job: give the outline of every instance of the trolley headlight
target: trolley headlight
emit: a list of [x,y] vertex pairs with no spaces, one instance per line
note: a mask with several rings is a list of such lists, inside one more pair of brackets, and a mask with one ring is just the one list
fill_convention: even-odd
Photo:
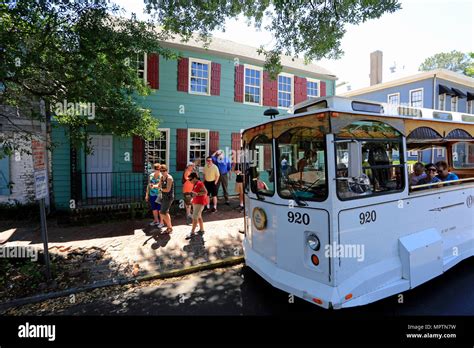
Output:
[[307,238],[307,243],[310,248],[315,251],[318,251],[320,248],[320,242],[318,238],[315,234],[309,234]]

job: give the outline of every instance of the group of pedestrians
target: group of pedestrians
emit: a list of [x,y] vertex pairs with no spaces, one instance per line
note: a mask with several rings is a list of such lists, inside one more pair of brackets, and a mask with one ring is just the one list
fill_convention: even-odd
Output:
[[[225,204],[230,206],[228,184],[233,170],[236,174],[236,184],[235,191],[239,194],[240,208],[243,209],[243,174],[238,165],[233,169],[231,161],[225,156],[222,150],[218,150],[206,158],[206,162],[203,171],[203,180],[201,181],[198,169],[193,162],[188,163],[183,173],[182,182],[183,198],[185,206],[186,216],[186,223],[192,225],[191,231],[185,238],[190,239],[198,234],[204,234],[204,227],[202,214],[206,208],[212,212],[217,212],[217,195],[220,187],[222,186],[224,196]],[[148,181],[145,198],[150,204],[153,215],[153,220],[150,225],[155,226],[161,229],[167,227],[163,233],[171,233],[173,230],[171,218],[169,211],[171,205],[175,198],[175,184],[172,177],[169,173],[166,165],[154,164],[154,172],[150,174]],[[199,231],[195,231],[199,225]]]

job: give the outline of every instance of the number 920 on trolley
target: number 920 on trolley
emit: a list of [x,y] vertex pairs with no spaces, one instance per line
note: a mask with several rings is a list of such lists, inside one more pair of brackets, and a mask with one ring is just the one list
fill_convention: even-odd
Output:
[[[367,304],[413,288],[438,276],[474,253],[474,123],[455,112],[449,120],[438,119],[435,110],[402,107],[337,97],[325,97],[306,101],[295,106],[293,114],[285,115],[244,130],[242,134],[242,165],[244,169],[245,233],[243,244],[246,264],[275,287],[325,308],[337,309]],[[421,181],[413,177],[413,162],[408,159],[408,152],[434,147],[445,149],[446,162],[437,165],[437,178]]]

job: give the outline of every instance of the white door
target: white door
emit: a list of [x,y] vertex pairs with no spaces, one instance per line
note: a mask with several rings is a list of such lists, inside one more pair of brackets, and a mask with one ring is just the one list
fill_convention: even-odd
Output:
[[111,197],[112,193],[112,158],[113,154],[112,151],[113,137],[110,135],[91,135],[91,141],[92,153],[87,156],[86,167],[87,193],[88,197]]

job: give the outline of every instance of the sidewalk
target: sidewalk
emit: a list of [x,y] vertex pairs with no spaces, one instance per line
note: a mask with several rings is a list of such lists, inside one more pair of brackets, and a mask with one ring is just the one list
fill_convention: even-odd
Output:
[[[223,204],[218,205],[219,211],[215,213],[203,212],[205,233],[194,237],[190,240],[185,240],[185,236],[189,233],[191,227],[185,223],[184,215],[172,217],[173,223],[172,235],[160,234],[157,228],[148,226],[150,220],[132,221],[117,221],[90,226],[68,227],[48,226],[50,256],[53,261],[57,284],[54,291],[91,284],[106,280],[133,279],[137,277],[149,276],[199,265],[243,255],[242,247],[243,233],[243,214],[236,208],[239,202],[233,199],[230,207]],[[34,247],[41,251],[43,247],[39,228],[24,227],[12,229],[0,224],[0,235],[9,240],[1,247],[24,246]],[[27,296],[47,291],[43,290],[27,294]]]

